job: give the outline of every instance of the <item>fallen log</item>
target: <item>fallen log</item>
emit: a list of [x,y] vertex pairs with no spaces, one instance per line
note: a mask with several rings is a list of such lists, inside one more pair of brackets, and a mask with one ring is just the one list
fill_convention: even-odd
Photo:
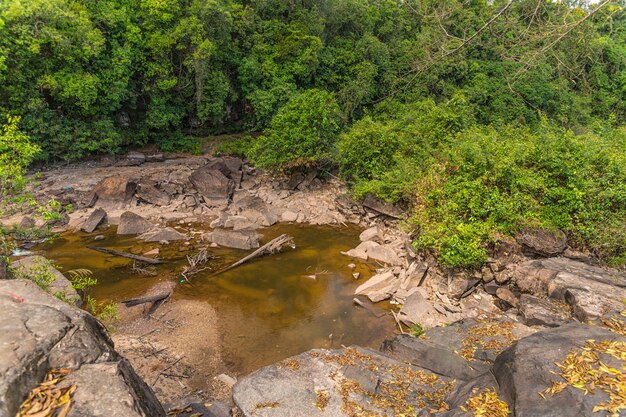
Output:
[[157,302],[163,300],[167,298],[171,295],[172,291],[167,291],[169,292],[165,292],[149,296],[141,297],[122,301],[122,303],[129,307],[151,302]]
[[254,259],[268,254],[272,254],[279,251],[284,245],[289,245],[293,248],[295,248],[295,244],[292,237],[288,235],[283,234],[269,242],[245,257],[234,263],[228,267],[216,273],[217,274],[227,271],[241,265]]
[[87,246],[88,249],[94,250],[103,253],[135,260],[141,262],[149,264],[161,264],[166,262],[160,259],[150,258],[129,253],[116,251],[111,249],[101,248],[97,247]]

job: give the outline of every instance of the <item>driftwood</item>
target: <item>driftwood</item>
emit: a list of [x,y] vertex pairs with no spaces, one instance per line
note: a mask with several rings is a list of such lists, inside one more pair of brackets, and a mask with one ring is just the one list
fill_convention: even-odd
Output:
[[124,252],[121,252],[110,249],[88,246],[86,248],[93,250],[103,253],[135,260],[141,262],[149,264],[161,264],[165,262],[164,260],[145,257]]
[[157,302],[163,300],[167,298],[171,295],[172,291],[167,291],[169,292],[165,292],[149,296],[141,297],[122,301],[122,303],[129,307],[151,302]]
[[269,242],[245,257],[234,263],[228,267],[218,272],[221,273],[227,271],[243,264],[251,260],[268,254],[272,254],[279,251],[285,245],[289,245],[293,248],[295,244],[292,237],[288,235],[283,234]]
[[185,281],[189,282],[190,277],[196,274],[205,270],[210,269],[210,267],[204,265],[210,260],[214,258],[213,256],[209,256],[206,249],[203,249],[195,255],[191,256],[187,255],[189,266],[185,267],[181,275]]

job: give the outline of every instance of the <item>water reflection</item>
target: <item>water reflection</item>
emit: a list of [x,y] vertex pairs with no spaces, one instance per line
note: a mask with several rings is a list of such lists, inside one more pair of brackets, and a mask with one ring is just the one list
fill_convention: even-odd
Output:
[[[296,248],[256,260],[220,274],[214,273],[247,254],[243,251],[220,248],[209,248],[210,253],[218,258],[211,263],[212,269],[194,276],[189,284],[177,285],[174,297],[205,301],[217,310],[220,321],[223,355],[233,373],[241,374],[312,348],[357,344],[376,348],[393,330],[393,320],[388,316],[377,318],[369,311],[352,306],[352,295],[356,286],[372,274],[372,266],[362,264],[357,267],[363,278],[357,282],[352,277],[352,270],[346,266],[352,261],[339,253],[357,245],[359,230],[352,228],[317,227],[294,225],[281,225],[263,230],[263,243],[285,232],[294,237]],[[139,242],[133,238],[116,236],[112,227],[103,232],[105,240],[93,242],[93,235],[81,234],[68,234],[55,241],[41,245],[38,250],[65,269],[90,268],[100,283],[93,290],[93,296],[100,301],[126,299],[143,293],[156,282],[166,279],[179,280],[178,274],[186,263],[186,245],[163,246]],[[157,277],[135,274],[131,269],[132,261],[110,256],[86,249],[87,245],[107,247],[139,254],[156,247],[161,249],[160,257],[169,260],[166,264],[157,266]]]

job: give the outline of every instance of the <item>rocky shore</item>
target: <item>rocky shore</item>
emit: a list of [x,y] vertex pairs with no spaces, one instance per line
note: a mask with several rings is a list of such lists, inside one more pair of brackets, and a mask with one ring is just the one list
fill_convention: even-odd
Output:
[[[400,335],[385,342],[379,351],[357,347],[309,351],[257,371],[236,381],[225,374],[212,395],[223,389],[216,403],[184,398],[167,406],[175,415],[238,416],[462,416],[490,406],[486,415],[501,416],[626,415],[626,315],[626,273],[596,265],[591,255],[571,250],[564,233],[526,230],[514,238],[502,238],[493,246],[486,266],[473,272],[443,270],[431,256],[413,251],[410,237],[400,230],[402,210],[370,197],[360,202],[351,201],[340,181],[313,172],[296,174],[288,178],[269,178],[235,158],[192,157],[169,159],[132,152],[120,160],[104,160],[45,172],[36,196],[43,201],[53,197],[75,210],[54,228],[58,231],[76,229],[98,236],[103,223],[117,224],[117,233],[134,235],[146,242],[202,244],[248,250],[259,247],[259,231],[280,221],[324,225],[359,224],[363,229],[358,246],[343,253],[348,267],[364,261],[379,267],[371,278],[353,274],[359,285],[354,294],[354,308],[370,308],[372,303],[390,300]],[[177,362],[181,359],[160,357],[129,337],[114,337],[117,346],[131,361],[122,360],[102,326],[88,314],[51,297],[24,279],[0,280],[0,307],[9,314],[0,324],[0,416],[13,416],[28,391],[39,383],[49,368],[71,368],[67,381],[93,393],[76,402],[69,415],[165,415],[156,395],[142,380],[155,379],[153,361]],[[124,330],[126,334],[151,332],[151,324],[138,318]],[[192,336],[184,330],[188,312],[177,317],[180,328],[169,333],[171,341]],[[155,387],[160,401],[175,401],[176,387]],[[104,389],[83,380],[102,375],[111,380]],[[41,225],[19,214],[2,222]],[[99,404],[108,391],[121,400]],[[175,310],[191,312],[198,307],[181,304]],[[210,224],[211,233],[194,225]],[[181,398],[192,391],[181,390]],[[209,378],[209,372],[196,376]]]

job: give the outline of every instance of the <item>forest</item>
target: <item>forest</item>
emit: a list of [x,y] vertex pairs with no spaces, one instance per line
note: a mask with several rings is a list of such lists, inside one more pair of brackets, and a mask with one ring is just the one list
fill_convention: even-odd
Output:
[[445,267],[477,267],[485,263],[489,247],[499,235],[510,235],[527,227],[563,230],[576,245],[612,265],[626,264],[626,1],[524,0],[4,0],[0,1],[0,195],[5,198],[23,186],[22,176],[32,162],[76,161],[93,155],[112,154],[153,143],[165,152],[199,152],[198,138],[227,133],[246,133],[241,138],[221,144],[220,152],[244,156],[258,167],[280,173],[313,168],[345,179],[356,199],[371,194],[406,207],[408,214],[404,227],[412,232],[417,249],[433,251]]

